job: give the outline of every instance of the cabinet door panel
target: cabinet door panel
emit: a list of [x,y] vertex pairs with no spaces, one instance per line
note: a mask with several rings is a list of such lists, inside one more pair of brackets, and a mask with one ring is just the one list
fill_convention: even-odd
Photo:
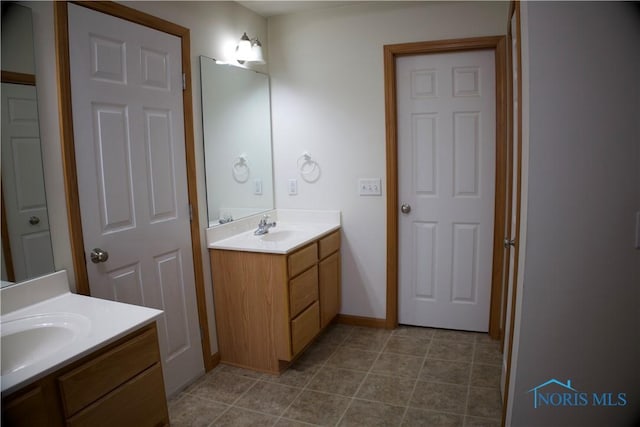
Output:
[[320,302],[321,310],[320,314],[321,318],[321,328],[323,328],[338,314],[340,307],[340,253],[336,252],[324,260],[319,263],[319,284]]

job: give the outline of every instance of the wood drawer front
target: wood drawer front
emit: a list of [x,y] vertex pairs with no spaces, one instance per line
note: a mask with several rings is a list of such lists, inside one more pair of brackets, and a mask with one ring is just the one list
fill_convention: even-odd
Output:
[[43,389],[39,385],[26,393],[16,396],[15,394],[8,398],[2,401],[2,414],[1,423],[6,426],[19,427],[45,426],[54,424],[51,419],[51,415],[47,413],[47,404],[45,395]]
[[340,249],[340,230],[338,230],[319,240],[319,258],[323,259],[332,253]]
[[169,424],[161,367],[158,363],[121,386],[98,401],[81,411],[73,417],[67,420],[67,425],[71,427],[107,427],[116,426],[121,427],[156,426]]
[[318,268],[316,264],[311,268],[290,281],[290,302],[291,318],[295,318],[298,314],[312,303],[318,300]]
[[316,242],[299,250],[288,256],[288,270],[290,279],[305,270],[318,261],[317,252],[317,244]]
[[141,334],[69,372],[58,378],[65,413],[67,417],[71,416],[81,409],[113,390],[160,360],[157,343],[155,326]]
[[297,317],[291,321],[292,349],[294,355],[301,351],[316,335],[319,331],[319,304],[317,301],[308,308]]

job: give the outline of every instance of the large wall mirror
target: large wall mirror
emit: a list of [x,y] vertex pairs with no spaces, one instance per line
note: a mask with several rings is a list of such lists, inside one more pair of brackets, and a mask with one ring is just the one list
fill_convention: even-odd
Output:
[[203,124],[208,213],[209,227],[272,209],[274,205],[273,186],[269,80],[267,75],[250,70],[225,64],[218,64],[214,59],[200,56]]
[[2,263],[1,277],[3,282],[18,282],[55,271],[46,201],[37,104],[31,9],[12,2],[1,2],[1,63],[2,67],[1,108],[1,127]]

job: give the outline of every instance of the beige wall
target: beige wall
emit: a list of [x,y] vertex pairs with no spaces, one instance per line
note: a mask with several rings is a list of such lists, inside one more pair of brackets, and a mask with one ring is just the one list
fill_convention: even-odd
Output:
[[[281,208],[337,209],[342,211],[343,227],[342,265],[343,273],[342,314],[381,318],[386,317],[386,209],[383,44],[507,34],[508,2],[372,2],[366,4],[339,7],[269,18],[270,73],[272,80],[272,106],[276,207]],[[296,159],[305,151],[309,151],[322,167],[322,176],[316,183],[310,184],[303,181],[297,172]],[[383,197],[359,197],[357,190],[357,178],[376,178],[383,178]],[[288,196],[286,184],[290,178],[298,178],[299,195]]]

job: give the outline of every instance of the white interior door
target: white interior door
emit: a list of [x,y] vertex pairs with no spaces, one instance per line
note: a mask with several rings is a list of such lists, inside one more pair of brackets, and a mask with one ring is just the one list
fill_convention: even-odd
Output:
[[47,211],[41,153],[36,93],[36,86],[2,83],[1,125],[2,153],[2,185],[14,271],[16,281],[22,281],[28,278],[36,277],[54,271],[54,264]]
[[399,57],[396,63],[397,86],[399,203],[406,205],[399,217],[399,321],[404,324],[488,332],[491,289],[495,186],[495,63],[493,50],[472,51]]
[[[191,249],[190,222],[187,187],[182,95],[181,42],[177,37],[75,5],[69,5],[69,27],[74,134],[82,224],[91,294],[95,296],[165,310],[159,323],[159,336],[167,393],[171,394],[204,372],[195,292],[194,269]],[[90,260],[90,253],[94,247],[109,253],[107,261],[95,263]]]

